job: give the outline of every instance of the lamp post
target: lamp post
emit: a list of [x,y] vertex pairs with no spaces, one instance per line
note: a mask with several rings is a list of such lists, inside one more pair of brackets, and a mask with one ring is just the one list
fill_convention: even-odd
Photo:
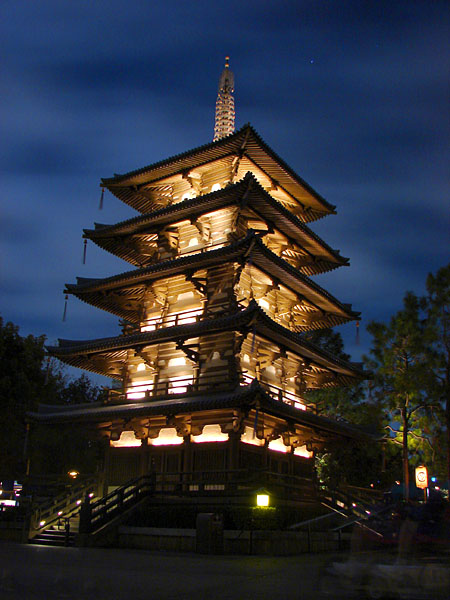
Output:
[[[270,508],[270,494],[265,488],[261,488],[256,491],[255,505],[251,508],[252,511],[260,509],[264,510]],[[250,520],[249,541],[249,554],[251,555],[253,552],[253,536],[254,526],[255,520],[253,515]]]

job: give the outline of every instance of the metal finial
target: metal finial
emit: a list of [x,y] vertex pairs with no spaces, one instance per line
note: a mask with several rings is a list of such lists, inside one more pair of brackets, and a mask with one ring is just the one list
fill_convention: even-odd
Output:
[[218,95],[216,105],[214,136],[213,141],[217,140],[233,133],[235,129],[235,113],[233,92],[234,90],[234,76],[232,72],[229,68],[229,57],[225,56],[225,67],[221,75],[219,82]]

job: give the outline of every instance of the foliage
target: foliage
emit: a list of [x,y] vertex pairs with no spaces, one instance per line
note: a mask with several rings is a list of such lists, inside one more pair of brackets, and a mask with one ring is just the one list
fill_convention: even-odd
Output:
[[437,425],[430,432],[433,438],[434,448],[445,448],[445,457],[437,452],[436,463],[445,463],[446,480],[450,482],[450,264],[439,269],[436,275],[429,274],[426,283],[427,293],[422,303],[430,333],[430,339],[427,352],[429,367],[429,375],[426,388],[427,392],[437,403],[439,420]]
[[[22,337],[17,326],[9,322],[5,323],[0,316],[0,434],[2,441],[2,451],[0,455],[0,479],[15,479],[24,473],[26,469],[25,451],[26,441],[26,416],[28,412],[36,411],[39,404],[61,404],[94,401],[100,397],[102,391],[92,384],[85,374],[74,380],[69,379],[58,362],[45,354],[45,336],[36,337],[32,335]],[[46,457],[41,460],[45,471],[66,453],[70,453],[76,443],[74,435],[64,438],[61,430],[55,434],[59,439],[48,451]],[[33,435],[33,444],[28,444],[28,450],[42,457],[49,440],[54,434],[40,430],[39,436],[36,429]]]
[[[383,449],[375,440],[372,444],[349,443],[345,445],[339,444],[334,448],[317,456],[316,467],[319,480],[330,487],[335,487],[340,484],[345,483],[358,486],[367,486],[373,482],[379,483]],[[349,422],[375,434],[379,433],[381,418],[378,406],[366,402],[364,382],[359,381],[350,386],[334,388],[325,388],[308,392],[305,396],[308,403],[312,404],[318,414],[335,419]],[[348,361],[350,357],[344,351],[344,345],[340,333],[326,329],[305,333],[306,339],[338,358]]]
[[[448,409],[449,385],[449,358],[448,315],[450,288],[449,267],[443,267],[435,276],[429,275],[427,282],[427,297],[421,298],[410,292],[405,295],[403,308],[394,315],[388,324],[370,322],[368,329],[373,338],[370,356],[365,358],[367,367],[375,374],[370,390],[371,400],[383,411],[386,430],[392,443],[399,445],[402,449],[403,475],[406,490],[408,490],[410,462],[414,465],[422,463],[432,466],[435,473],[443,462],[442,449],[448,446],[449,419],[442,418]],[[445,435],[448,441],[443,444]]]

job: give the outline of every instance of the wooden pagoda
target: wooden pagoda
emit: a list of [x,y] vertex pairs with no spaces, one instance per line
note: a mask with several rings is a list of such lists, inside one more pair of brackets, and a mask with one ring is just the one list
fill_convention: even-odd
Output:
[[[216,113],[216,141],[135,171],[102,180],[101,185],[140,215],[113,225],[98,224],[84,232],[85,238],[130,263],[130,269],[113,277],[93,279],[81,278],[66,287],[65,292],[121,318],[121,334],[88,341],[59,340],[59,345],[47,350],[65,363],[112,378],[116,382],[104,404],[44,408],[33,416],[38,423],[56,424],[70,421],[92,427],[106,440],[103,472],[106,489],[151,471],[173,493],[228,495],[245,493],[257,485],[274,486],[290,482],[290,499],[308,495],[313,475],[313,454],[327,446],[366,436],[355,427],[317,415],[304,398],[306,391],[350,384],[364,375],[356,364],[344,362],[307,341],[303,333],[355,320],[359,315],[314,282],[310,277],[348,264],[348,260],[314,234],[306,224],[334,213],[334,209],[284,162],[248,124],[232,134],[217,127],[221,106],[231,106],[224,95],[232,93],[228,84]],[[221,80],[230,83],[227,71]]]

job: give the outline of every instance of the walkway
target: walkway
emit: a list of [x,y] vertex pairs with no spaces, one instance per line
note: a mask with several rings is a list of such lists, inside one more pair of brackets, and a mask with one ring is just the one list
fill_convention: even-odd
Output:
[[15,544],[3,542],[0,546],[0,598],[14,597],[23,600],[71,600],[83,598],[83,600],[154,600],[280,600],[288,598],[295,600],[318,600],[317,588],[321,566],[330,560],[330,555],[303,555],[296,557],[208,556],[188,554],[164,554],[142,551],[113,549],[61,548]]

